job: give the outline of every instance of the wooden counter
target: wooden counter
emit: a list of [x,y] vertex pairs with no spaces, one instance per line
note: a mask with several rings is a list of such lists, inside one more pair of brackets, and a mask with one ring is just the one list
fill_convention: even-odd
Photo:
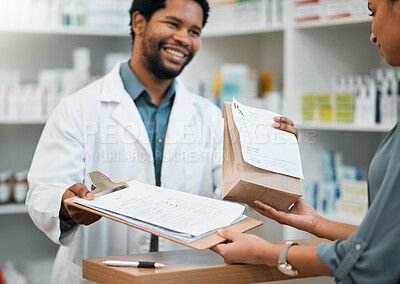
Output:
[[[100,283],[114,284],[135,283],[213,283],[217,282],[226,283],[251,283],[284,280],[293,278],[285,275],[278,271],[276,267],[271,267],[264,265],[250,265],[244,264],[226,265],[221,257],[209,250],[202,251],[198,251],[191,249],[186,250],[130,255],[85,259],[83,261],[83,277],[88,280]],[[111,259],[115,260],[138,261],[151,261],[166,264],[163,268],[152,269],[129,267],[113,267],[102,264],[103,261]],[[302,245],[315,245],[328,240],[318,239],[314,239],[296,240]],[[315,277],[314,275],[306,274],[300,274],[297,278]]]

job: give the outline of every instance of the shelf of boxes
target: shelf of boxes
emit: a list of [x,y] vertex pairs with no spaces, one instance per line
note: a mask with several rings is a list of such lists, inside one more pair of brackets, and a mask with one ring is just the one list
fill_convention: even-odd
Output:
[[313,122],[304,122],[296,124],[296,127],[301,130],[307,130],[330,131],[337,131],[360,132],[381,132],[383,133],[388,132],[394,127],[392,126],[379,126],[381,125],[373,126],[365,126],[355,125],[351,123],[333,123]]
[[6,204],[4,205],[0,205],[0,215],[21,214],[24,214],[28,212],[26,207],[25,204]]
[[46,123],[46,119],[32,119],[34,120],[17,119],[13,120],[9,119],[0,119],[0,125],[42,125]]
[[362,15],[364,16],[349,17],[337,19],[327,20],[317,20],[298,23],[297,23],[293,26],[297,29],[322,28],[324,27],[341,26],[345,25],[364,24],[369,24],[373,21],[371,17],[367,15]]
[[[0,28],[0,33],[27,34],[61,35],[67,35],[76,36],[80,35],[87,36],[96,36],[103,37],[107,36],[114,37],[129,37],[129,30],[111,30],[93,29],[82,27],[61,27],[57,28]],[[202,33],[202,38],[210,38],[230,36],[237,36],[251,34],[261,34],[273,32],[284,32],[284,26],[282,25],[274,27],[267,26],[249,27],[244,27],[232,30],[207,30]]]
[[0,32],[3,33],[26,34],[33,34],[56,35],[69,35],[76,36],[74,35],[93,36],[113,36],[117,37],[124,36],[129,36],[129,29],[123,30],[116,30],[108,29],[110,30],[88,28],[86,27],[66,27],[60,26],[62,27],[48,27],[34,28],[36,27],[30,28],[0,28]]
[[245,27],[229,30],[212,30],[214,31],[206,30],[206,31],[202,33],[202,37],[205,38],[212,38],[230,36],[236,36],[252,34],[262,34],[274,32],[283,32],[285,28],[284,27],[283,25],[282,25],[274,27],[269,26],[249,27],[251,28]]

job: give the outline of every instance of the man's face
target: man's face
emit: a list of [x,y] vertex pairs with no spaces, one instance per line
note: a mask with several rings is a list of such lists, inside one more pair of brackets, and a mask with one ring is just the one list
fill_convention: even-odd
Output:
[[146,25],[142,39],[142,51],[141,62],[145,68],[161,79],[169,80],[174,78],[180,74],[185,66],[188,64],[199,49],[201,44],[200,37],[203,19],[203,11],[201,7],[197,2],[190,0],[166,0],[166,8],[156,11]]

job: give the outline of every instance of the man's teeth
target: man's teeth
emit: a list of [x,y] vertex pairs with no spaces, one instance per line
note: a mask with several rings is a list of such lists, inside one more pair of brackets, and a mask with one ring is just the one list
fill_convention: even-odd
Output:
[[184,56],[184,54],[180,52],[170,49],[166,49],[167,52],[173,55],[183,58]]

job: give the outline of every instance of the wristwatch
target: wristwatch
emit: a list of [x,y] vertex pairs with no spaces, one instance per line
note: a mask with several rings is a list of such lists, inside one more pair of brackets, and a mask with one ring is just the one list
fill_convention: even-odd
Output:
[[295,269],[292,265],[287,262],[287,254],[290,247],[294,245],[298,245],[298,243],[290,241],[287,241],[283,246],[280,252],[278,263],[278,270],[286,275],[294,277],[294,276],[298,276],[299,273],[297,269]]

